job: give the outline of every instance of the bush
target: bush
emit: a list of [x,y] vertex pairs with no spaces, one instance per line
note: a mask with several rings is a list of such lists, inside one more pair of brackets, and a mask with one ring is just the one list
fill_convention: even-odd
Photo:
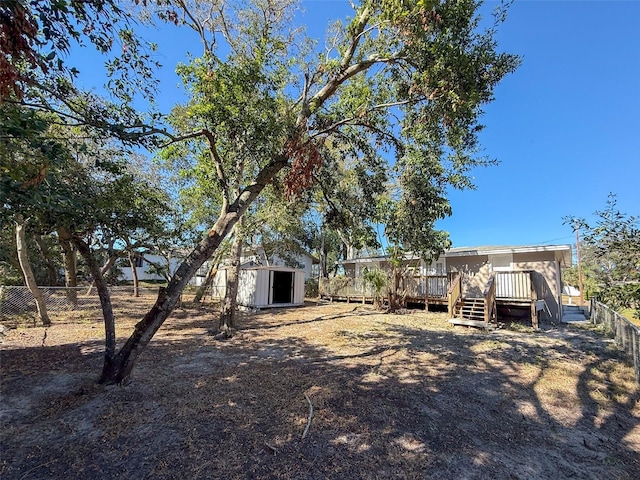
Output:
[[319,284],[317,278],[310,278],[305,281],[305,297],[312,298],[317,298],[319,295]]

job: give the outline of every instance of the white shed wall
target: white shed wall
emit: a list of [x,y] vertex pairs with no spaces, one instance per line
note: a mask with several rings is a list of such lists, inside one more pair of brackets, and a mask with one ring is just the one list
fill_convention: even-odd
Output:
[[298,304],[304,304],[305,288],[305,273],[295,272],[294,275],[294,288],[293,303]]
[[270,294],[270,270],[265,270],[261,269],[259,270],[255,270],[256,274],[255,295],[255,302],[252,306],[261,307],[268,306],[270,303],[269,292]]
[[256,306],[256,298],[257,270],[239,270],[237,301],[239,305],[248,306]]

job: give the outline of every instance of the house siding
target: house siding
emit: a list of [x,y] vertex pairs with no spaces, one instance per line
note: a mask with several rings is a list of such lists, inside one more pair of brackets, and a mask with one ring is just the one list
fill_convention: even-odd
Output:
[[462,272],[464,274],[462,288],[462,293],[464,297],[478,298],[482,296],[485,287],[490,275],[490,267],[487,255],[480,256],[460,256],[447,258],[447,269],[450,271]]
[[[158,274],[148,272],[153,267],[147,260],[147,259],[166,268],[167,262],[165,257],[153,254],[144,254],[142,261],[142,265],[136,268],[137,277],[139,281],[162,281],[166,280],[163,276]],[[132,268],[127,264],[120,267],[120,279],[128,282],[133,281]],[[171,258],[169,265],[169,274],[172,275],[178,267],[182,260],[179,258]]]

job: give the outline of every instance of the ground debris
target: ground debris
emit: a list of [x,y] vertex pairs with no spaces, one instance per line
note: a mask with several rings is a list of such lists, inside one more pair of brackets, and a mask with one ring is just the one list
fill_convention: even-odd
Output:
[[[168,320],[142,355],[129,385],[107,388],[95,385],[102,362],[99,320],[57,323],[46,329],[35,327],[6,330],[0,348],[0,477],[9,479],[174,478],[340,479],[345,478],[513,478],[516,471],[519,478],[633,478],[640,469],[640,398],[631,366],[594,331],[557,328],[548,336],[501,330],[488,335],[452,329],[445,314],[414,312],[409,315],[388,315],[335,302],[302,308],[241,312],[236,336],[220,343],[209,334],[215,313],[189,306]],[[119,341],[125,340],[141,312],[117,305],[121,313],[118,322]],[[307,415],[301,416],[301,396],[306,400]]]

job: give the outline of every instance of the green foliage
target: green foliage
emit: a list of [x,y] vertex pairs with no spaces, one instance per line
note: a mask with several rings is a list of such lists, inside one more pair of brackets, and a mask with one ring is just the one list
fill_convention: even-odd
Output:
[[[583,275],[583,293],[585,299],[589,299],[595,296],[599,290],[598,285],[596,263],[590,260],[593,256],[591,247],[582,241],[580,246],[581,256],[581,267]],[[563,285],[569,285],[577,288],[579,285],[579,274],[577,264],[562,270],[562,279]]]
[[387,283],[387,273],[380,269],[368,269],[365,267],[362,277],[366,285],[374,289],[375,294],[379,297],[383,289]]
[[[141,167],[136,165],[137,157],[117,144],[93,137],[87,131],[59,126],[53,116],[2,102],[0,109],[6,120],[0,127],[0,160],[2,196],[2,210],[0,218],[4,225],[10,226],[14,215],[18,213],[31,220],[29,234],[56,235],[60,230],[86,238],[96,252],[103,251],[108,257],[114,254],[116,244],[119,249],[149,248],[167,236],[167,217],[171,210],[168,197],[155,181],[145,176]],[[38,260],[34,259],[34,265],[37,274]]]
[[366,266],[363,272],[363,280],[365,286],[369,286],[374,290],[373,301],[373,306],[377,309],[381,308],[382,304],[382,291],[388,282],[388,276],[386,272],[380,269],[367,269]]
[[497,26],[504,18],[504,6],[497,8],[495,25],[484,31],[479,28],[478,4],[474,1],[444,2],[427,1],[411,2],[387,0],[380,2],[363,2],[348,23],[334,26],[336,56],[327,55],[323,65],[329,79],[339,78],[345,70],[345,59],[361,65],[374,58],[378,66],[341,84],[339,93],[314,110],[316,103],[311,104],[315,131],[325,136],[322,167],[316,172],[316,179],[323,191],[323,211],[328,226],[339,230],[350,246],[356,248],[379,245],[375,227],[382,223],[388,242],[420,254],[427,260],[436,257],[449,246],[448,234],[434,229],[434,222],[451,214],[446,188],[469,188],[473,186],[468,172],[475,167],[495,164],[495,160],[478,155],[481,106],[492,100],[495,84],[520,64],[518,57],[498,52],[495,36]]
[[[491,162],[478,155],[479,118],[497,83],[518,65],[517,57],[497,52],[494,28],[480,30],[476,1],[434,1],[366,0],[353,4],[354,16],[336,24],[324,51],[311,55],[310,42],[291,21],[296,5],[294,1],[143,2],[147,14],[192,30],[201,38],[204,54],[177,67],[190,98],[171,111],[171,133],[157,128],[162,119],[152,109],[143,116],[132,108],[135,93],[151,96],[154,84],[147,51],[130,29],[132,16],[115,2],[42,2],[20,3],[39,26],[51,25],[35,45],[36,54],[49,58],[45,45],[60,39],[57,49],[64,52],[86,25],[90,41],[107,51],[110,36],[123,42],[123,55],[107,64],[114,101],[75,89],[71,70],[64,72],[64,65],[44,76],[42,68],[16,70],[30,75],[23,99],[55,116],[55,124],[80,127],[84,136],[101,131],[101,142],[116,138],[124,144],[155,144],[144,139],[169,138],[161,155],[191,193],[193,204],[202,202],[219,213],[207,218],[203,209],[195,222],[209,220],[206,235],[171,280],[156,307],[114,362],[106,362],[103,380],[121,382],[133,366],[130,353],[143,347],[170,313],[188,279],[219,246],[225,236],[268,187],[290,200],[318,204],[319,239],[327,239],[326,229],[351,246],[375,245],[377,224],[385,224],[387,236],[401,247],[433,256],[447,244],[443,233],[433,231],[433,222],[451,212],[445,196],[447,187],[470,187],[468,169]],[[61,154],[47,155],[46,181],[26,185],[18,175],[12,185],[8,204],[14,209],[23,208],[18,196],[28,194],[34,213],[43,225],[63,225],[86,241],[109,243],[147,233],[146,208],[154,217],[163,202],[138,182],[141,176],[125,169],[122,161],[102,155],[98,140],[82,144],[91,157],[67,142],[53,143]],[[49,125],[43,129],[32,128],[35,136],[76,138]],[[7,172],[20,172],[22,167],[12,164]],[[25,28],[26,38],[41,35]],[[112,334],[108,355],[116,351]],[[40,18],[42,13],[52,13],[51,20]],[[106,326],[114,323],[106,312]]]
[[305,298],[317,298],[319,295],[319,286],[317,278],[310,278],[305,280]]
[[616,196],[610,193],[605,210],[595,212],[596,222],[591,224],[582,219],[571,217],[565,218],[565,223],[571,224],[575,228],[579,228],[583,233],[583,242],[586,247],[581,260],[584,267],[583,275],[590,284],[595,283],[595,295],[604,303],[615,309],[628,308],[634,308],[640,316],[640,230],[637,217],[622,213],[618,210]]
[[65,58],[74,42],[81,46],[93,45],[97,51],[105,54],[111,52],[117,36],[123,52],[113,56],[106,68],[113,78],[109,84],[115,96],[130,101],[137,87],[146,93],[151,92],[142,80],[151,80],[153,63],[149,54],[155,46],[143,44],[133,31],[132,26],[136,23],[131,10],[121,8],[121,2],[114,0],[58,0],[54,2],[27,2],[23,0],[6,0],[0,10],[0,35],[2,51],[9,53],[0,64],[0,71],[4,73],[0,89],[0,98],[6,99],[12,94],[21,97],[25,92],[25,86],[32,85],[34,80],[41,80],[43,74],[56,80],[52,85],[64,86],[79,73],[76,67],[68,65]]

